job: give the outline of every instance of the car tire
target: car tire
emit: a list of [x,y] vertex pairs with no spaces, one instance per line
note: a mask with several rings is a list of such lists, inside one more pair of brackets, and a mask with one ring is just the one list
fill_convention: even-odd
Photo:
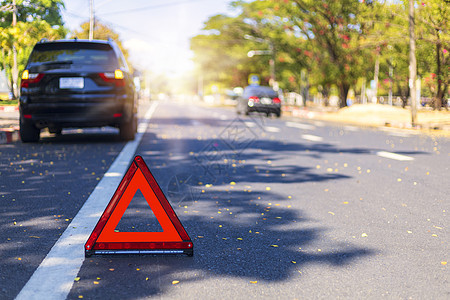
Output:
[[23,119],[23,117],[20,117],[20,127],[19,131],[20,137],[22,142],[27,143],[31,143],[38,142],[40,137],[40,129],[36,128],[32,123]]
[[133,117],[130,121],[121,123],[119,129],[119,131],[120,139],[125,141],[134,140],[135,136],[136,128],[137,128],[136,123],[137,121],[135,117],[133,115]]
[[277,118],[280,118],[281,116],[281,112],[277,112],[276,115]]
[[49,133],[54,134],[58,136],[62,134],[62,128],[54,128],[50,129],[49,127]]

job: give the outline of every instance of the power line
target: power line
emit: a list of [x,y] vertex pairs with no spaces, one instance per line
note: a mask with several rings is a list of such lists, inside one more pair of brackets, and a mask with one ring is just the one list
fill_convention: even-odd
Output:
[[168,3],[157,5],[148,6],[140,8],[136,8],[127,10],[116,11],[112,12],[99,13],[99,15],[104,15],[102,16],[110,15],[128,13],[139,11],[139,12],[149,10],[161,8],[165,7],[176,6],[181,4],[190,3],[201,1],[207,1],[205,0],[183,0],[185,1],[180,1]]

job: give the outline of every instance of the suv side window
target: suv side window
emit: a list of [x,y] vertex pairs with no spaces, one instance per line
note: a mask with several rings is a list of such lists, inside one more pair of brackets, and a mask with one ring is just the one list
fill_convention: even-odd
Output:
[[121,69],[127,72],[129,72],[129,69],[125,59],[122,52],[118,46],[114,42],[113,47],[118,56],[119,66]]

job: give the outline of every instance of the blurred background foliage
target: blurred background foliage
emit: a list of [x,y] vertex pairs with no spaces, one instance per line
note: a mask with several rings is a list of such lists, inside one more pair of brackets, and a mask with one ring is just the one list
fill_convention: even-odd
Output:
[[[409,47],[407,7],[409,0],[262,0],[229,2],[234,12],[228,15],[221,14],[210,17],[204,24],[202,33],[190,39],[196,74],[189,77],[198,79],[203,87],[216,86],[229,88],[246,86],[249,74],[259,74],[262,84],[268,85],[273,75],[281,90],[295,92],[307,98],[309,93],[320,93],[325,99],[332,94],[339,96],[339,107],[345,106],[350,91],[360,93],[378,72],[378,93],[385,96],[390,88],[395,96],[400,96],[405,104],[409,96]],[[12,0],[0,0],[0,70],[5,70],[11,86],[18,81],[32,47],[42,38],[55,39],[76,37],[81,39],[88,37],[89,23],[83,23],[78,31],[69,32],[64,26],[61,14],[64,4],[63,0],[16,0],[16,25],[12,27],[13,19],[13,9]],[[432,98],[435,108],[444,107],[449,96],[450,72],[450,5],[447,0],[416,0],[416,24],[418,75],[422,80],[422,96]],[[122,45],[120,37],[113,29],[97,20],[93,36],[97,39],[114,38],[128,59],[128,51]],[[18,73],[13,75],[13,52],[15,47]],[[248,52],[258,50],[269,55],[256,55],[249,57]]]
[[[407,13],[408,1],[342,0],[258,0],[254,1],[235,1],[231,3],[235,11],[234,16],[216,15],[205,22],[203,33],[192,38],[191,44],[198,73],[206,83],[218,82],[226,86],[246,86],[249,73],[261,74],[262,84],[268,84],[270,78],[269,55],[256,55],[248,58],[247,53],[252,50],[268,50],[272,47],[275,64],[276,80],[283,90],[305,94],[305,86],[310,90],[319,91],[326,96],[334,91],[339,97],[339,107],[345,106],[349,90],[359,93],[364,83],[374,79],[375,65],[379,67],[378,84],[379,94],[386,94],[391,84],[394,95],[402,96],[404,103],[409,95],[408,81],[409,53],[408,17]],[[449,95],[450,35],[449,31],[450,17],[450,4],[445,0],[416,1],[416,23],[418,76],[422,78],[422,96],[434,98],[435,108],[443,106]]]

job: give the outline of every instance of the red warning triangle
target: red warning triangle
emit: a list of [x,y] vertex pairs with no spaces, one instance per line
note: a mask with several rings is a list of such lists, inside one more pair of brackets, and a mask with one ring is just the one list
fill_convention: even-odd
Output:
[[[90,236],[85,245],[85,256],[115,254],[182,254],[193,255],[193,244],[191,240],[149,169],[141,156],[136,156],[122,180]],[[162,228],[163,232],[116,232],[115,230],[131,201],[138,190],[140,190]]]

